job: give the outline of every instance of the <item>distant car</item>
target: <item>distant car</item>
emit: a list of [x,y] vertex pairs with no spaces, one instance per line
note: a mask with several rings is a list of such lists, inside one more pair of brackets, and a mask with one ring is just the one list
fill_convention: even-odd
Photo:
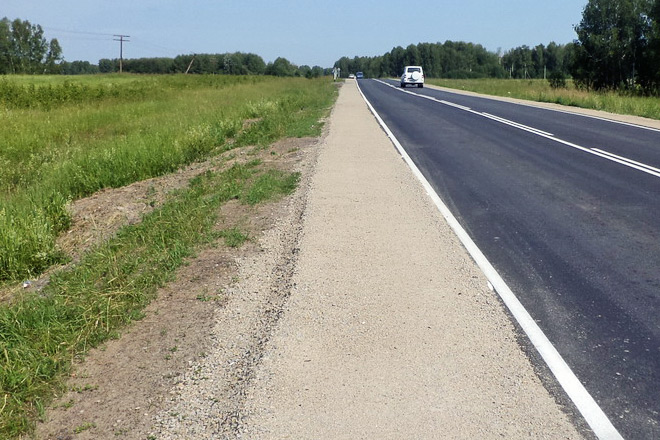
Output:
[[348,78],[350,79],[354,79],[357,77],[353,74],[349,74]]
[[356,79],[363,79],[364,77],[363,72],[357,72],[356,75]]
[[423,70],[421,66],[406,66],[402,75],[400,84],[403,89],[408,85],[417,85],[418,88],[424,88],[424,75]]

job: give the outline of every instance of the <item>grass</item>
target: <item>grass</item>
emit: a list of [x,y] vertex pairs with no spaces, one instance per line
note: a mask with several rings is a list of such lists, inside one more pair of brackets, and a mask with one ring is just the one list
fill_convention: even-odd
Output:
[[[169,78],[178,86],[146,99],[111,99],[76,105],[65,104],[56,109],[6,109],[2,117],[21,130],[20,134],[0,127],[0,134],[10,137],[9,148],[0,145],[10,165],[39,175],[9,181],[3,176],[0,215],[0,275],[9,280],[35,273],[60,258],[52,243],[67,221],[65,202],[86,195],[106,186],[117,186],[171,171],[179,166],[241,145],[265,145],[282,136],[312,136],[320,133],[319,119],[327,114],[336,92],[329,81],[261,79],[255,84],[232,87],[211,78],[186,83],[186,78]],[[11,439],[30,434],[52,396],[66,387],[64,382],[74,360],[118,334],[127,323],[142,317],[144,307],[153,299],[158,288],[173,279],[175,270],[199,250],[222,238],[227,246],[239,246],[249,238],[237,228],[219,232],[214,228],[221,206],[230,200],[252,205],[286,195],[295,189],[300,175],[271,170],[257,160],[218,172],[208,172],[191,180],[189,187],[176,193],[163,205],[146,215],[140,223],[122,228],[115,237],[89,251],[73,268],[52,275],[49,284],[40,292],[27,293],[0,307],[0,438]],[[22,253],[32,253],[32,259],[19,262]],[[78,433],[94,426],[84,425]],[[19,152],[24,147],[31,153]],[[28,160],[32,155],[41,159]]]
[[[0,100],[0,252],[0,283],[33,277],[65,257],[55,248],[56,237],[71,225],[66,203],[108,187],[120,187],[133,182],[169,173],[182,166],[233,147],[249,145],[266,145],[281,137],[320,134],[319,118],[331,103],[334,89],[328,80],[285,79],[265,77],[189,76],[157,76],[83,77],[75,83],[56,77],[37,77],[32,84],[27,77],[11,77],[0,79],[0,88],[12,89],[17,96],[12,102]],[[48,90],[49,104],[44,106],[41,90]],[[117,91],[103,94],[97,91],[106,89]]]
[[565,88],[552,89],[547,81],[543,80],[485,79],[459,80],[437,79],[427,79],[428,83],[444,87],[469,91],[497,96],[508,97],[541,102],[545,102],[590,109],[600,110],[613,113],[638,116],[656,119],[660,119],[660,101],[655,97],[632,96],[615,92],[593,92],[577,89],[570,80]]
[[251,205],[255,205],[261,202],[272,198],[279,194],[288,195],[294,191],[300,177],[300,173],[295,173],[287,175],[281,171],[275,170],[270,170],[257,178],[255,184],[246,189],[242,196],[246,203]]

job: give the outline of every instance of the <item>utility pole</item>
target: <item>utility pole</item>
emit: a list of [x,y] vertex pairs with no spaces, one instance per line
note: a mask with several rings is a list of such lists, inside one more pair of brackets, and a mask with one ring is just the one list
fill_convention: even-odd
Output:
[[120,43],[120,68],[119,73],[122,73],[123,69],[123,42],[129,42],[130,40],[125,39],[131,37],[127,35],[120,35],[116,34],[112,36],[116,37],[118,37],[113,40],[115,41],[119,41]]

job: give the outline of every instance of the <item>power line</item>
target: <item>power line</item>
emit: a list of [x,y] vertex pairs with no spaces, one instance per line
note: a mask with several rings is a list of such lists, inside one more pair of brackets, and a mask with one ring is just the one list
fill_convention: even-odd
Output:
[[[41,27],[50,33],[58,34],[61,39],[93,41],[120,41],[120,72],[123,72],[123,42],[133,42],[135,45],[147,48],[151,51],[156,51],[173,56],[172,53],[177,53],[182,54],[187,52],[180,48],[176,48],[168,47],[146,41],[139,38],[132,40],[128,40],[129,35],[104,33],[81,30],[75,30],[46,26]],[[67,35],[60,35],[62,34],[69,34]]]
[[168,47],[156,44],[142,40],[138,38],[136,40],[135,38],[131,41],[137,46],[143,47],[150,50],[156,50],[160,52],[169,53],[167,54],[176,53],[185,53],[185,50],[178,48]]
[[82,34],[89,35],[102,36],[106,36],[110,37],[115,36],[114,34],[102,33],[94,32],[82,31],[78,31],[62,29],[44,26],[43,29],[51,31],[68,33],[75,34]]

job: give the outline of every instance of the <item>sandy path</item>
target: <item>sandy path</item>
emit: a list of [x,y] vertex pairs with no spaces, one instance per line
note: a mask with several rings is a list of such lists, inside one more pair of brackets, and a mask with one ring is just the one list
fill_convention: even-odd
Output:
[[583,438],[541,382],[516,341],[516,331],[480,273],[376,123],[352,82],[348,82],[341,90],[317,164],[308,197],[290,299],[264,351],[264,355],[246,392],[246,417],[238,429],[245,438],[279,439],[522,438]]

